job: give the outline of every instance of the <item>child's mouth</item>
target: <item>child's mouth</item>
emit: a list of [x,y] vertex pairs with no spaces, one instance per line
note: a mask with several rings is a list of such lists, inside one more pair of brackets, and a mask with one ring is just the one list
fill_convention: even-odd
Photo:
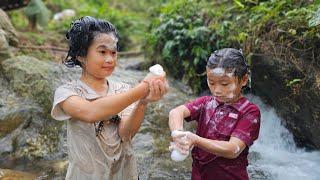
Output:
[[230,101],[230,98],[226,98],[225,96],[215,96],[215,97],[217,100],[222,102],[226,102]]

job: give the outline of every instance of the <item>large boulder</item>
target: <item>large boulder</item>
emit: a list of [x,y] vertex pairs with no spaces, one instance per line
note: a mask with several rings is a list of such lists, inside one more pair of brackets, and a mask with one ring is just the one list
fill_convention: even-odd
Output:
[[307,62],[298,59],[299,63],[293,63],[289,61],[275,58],[265,55],[253,55],[252,60],[252,68],[253,92],[275,108],[278,114],[283,118],[283,122],[288,129],[292,132],[298,145],[314,148],[320,148],[320,132],[319,130],[320,124],[320,68],[316,66],[306,66]]
[[35,58],[27,56],[20,56],[18,57],[11,58],[2,62],[2,66],[5,78],[9,81],[9,84],[16,93],[21,96],[32,99],[40,105],[47,112],[48,112],[52,104],[53,89],[54,89],[51,79],[55,75],[51,68],[52,67],[52,63],[41,61]]
[[17,46],[19,41],[18,42],[17,33],[10,20],[6,13],[1,9],[0,10],[0,29],[4,30],[6,33],[6,37],[10,45],[15,47]]
[[61,149],[63,148],[64,140],[61,140],[65,134],[65,126],[60,122],[51,120],[41,107],[31,99],[27,97],[20,97],[17,93],[13,92],[9,82],[0,73],[0,147],[0,157],[6,156],[6,154],[17,158],[21,157],[36,158],[55,159],[57,156],[62,157],[66,157],[66,151]]
[[18,41],[17,34],[13,26],[12,25],[10,20],[6,13],[2,10],[0,8],[0,62],[8,58],[13,56],[12,51],[12,46],[16,46],[15,47],[18,45]]
[[6,32],[0,28],[0,62],[8,58],[12,57],[12,52],[11,52],[9,44],[6,37]]

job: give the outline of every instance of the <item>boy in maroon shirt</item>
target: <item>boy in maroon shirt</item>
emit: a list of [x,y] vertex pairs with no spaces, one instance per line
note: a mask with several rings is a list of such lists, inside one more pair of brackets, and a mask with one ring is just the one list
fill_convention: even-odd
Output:
[[[183,133],[172,133],[179,134],[172,137],[176,148],[183,153],[187,153],[193,146],[192,153],[193,162],[192,167],[192,180],[207,180],[211,179],[220,180],[248,180],[247,168],[248,162],[247,157],[249,148],[258,137],[260,126],[260,112],[258,107],[242,96],[241,89],[246,86],[249,78],[249,70],[244,57],[241,51],[230,48],[226,48],[214,52],[209,58],[206,69],[208,86],[213,96],[206,96],[198,98],[193,101],[177,107],[171,110],[169,116],[169,125],[171,131],[183,131],[183,119],[190,121],[194,120],[198,123],[196,134],[186,131]],[[181,138],[184,136],[188,138]]]

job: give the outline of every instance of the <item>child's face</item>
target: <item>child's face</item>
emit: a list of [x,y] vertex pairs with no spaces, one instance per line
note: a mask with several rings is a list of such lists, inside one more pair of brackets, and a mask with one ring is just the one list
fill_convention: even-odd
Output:
[[214,96],[220,101],[228,103],[232,103],[236,101],[240,96],[242,87],[246,85],[247,83],[248,77],[247,75],[243,78],[240,80],[232,73],[226,72],[224,69],[220,68],[211,69],[207,68],[206,70],[207,74],[207,80],[208,86],[213,96]]
[[111,33],[107,34],[105,33],[101,33],[96,35],[92,43],[88,49],[87,56],[83,59],[84,67],[85,72],[97,78],[104,78],[110,76],[114,70],[115,67],[117,62],[117,38]]

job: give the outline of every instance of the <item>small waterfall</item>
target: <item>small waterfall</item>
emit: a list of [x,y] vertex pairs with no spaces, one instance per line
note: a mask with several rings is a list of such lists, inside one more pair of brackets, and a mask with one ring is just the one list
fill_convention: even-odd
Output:
[[[320,178],[320,151],[307,152],[305,149],[296,147],[292,134],[282,125],[281,120],[276,114],[274,109],[266,106],[259,98],[252,96],[248,96],[249,99],[260,107],[262,115],[260,134],[258,139],[250,149],[250,154],[254,156],[250,162],[248,169],[251,175],[251,179],[261,179],[284,180],[315,180]],[[255,173],[259,171],[266,175],[262,176]]]

